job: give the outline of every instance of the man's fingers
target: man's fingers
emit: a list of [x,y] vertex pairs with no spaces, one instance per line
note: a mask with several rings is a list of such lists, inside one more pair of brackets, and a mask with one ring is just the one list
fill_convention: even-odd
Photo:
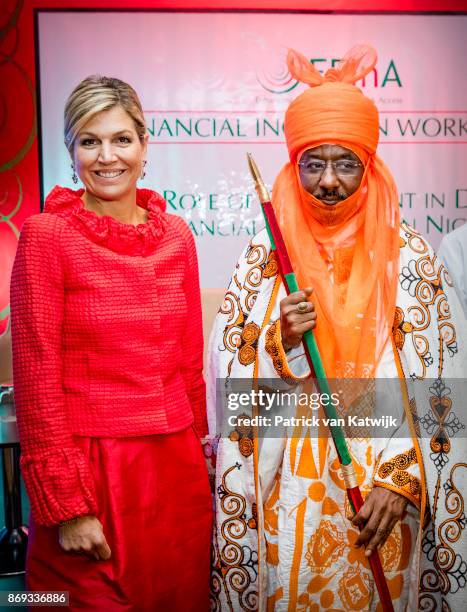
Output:
[[[281,315],[289,315],[293,313],[298,313],[309,312],[313,311],[315,307],[313,302],[308,300],[308,296],[307,296],[303,292],[299,292],[290,295],[281,302]],[[305,308],[305,306],[301,306],[302,304],[306,305],[307,310],[299,310],[299,308]]]
[[383,541],[382,541],[381,545],[383,545],[391,534],[397,523],[400,519],[394,518],[393,518],[387,530],[387,534]]
[[285,346],[295,347],[299,345],[305,332],[314,329],[316,323],[314,319],[301,324],[295,324],[293,327],[289,328],[287,336],[285,338],[285,334],[282,334],[282,341]]
[[382,547],[385,543],[388,538],[391,534],[395,526],[400,519],[394,518],[392,518],[390,522],[388,527],[385,529],[385,533],[382,538],[379,544],[379,547]]
[[361,531],[355,543],[356,546],[366,545],[375,535],[379,526],[381,518],[381,515],[375,510],[368,521]]
[[285,326],[289,336],[295,335],[299,335],[304,333],[303,329],[308,329],[309,327],[302,328],[303,326],[316,321],[316,313],[308,313],[310,314],[297,316],[292,319],[294,320],[288,320]]
[[[310,313],[314,313],[314,305],[310,302],[302,301],[297,304],[290,304],[285,306],[282,310],[281,315],[287,317],[291,322],[295,318],[301,317]],[[305,304],[304,308],[299,309],[300,304]]]
[[357,513],[352,520],[352,524],[362,529],[366,523],[369,519],[372,513],[373,509],[373,502],[370,494],[366,499],[363,505],[358,513]]
[[313,329],[316,325],[316,323],[314,319],[313,319],[306,322],[299,324],[294,325],[292,334],[301,338],[304,334],[307,331]]
[[379,524],[374,535],[370,540],[368,544],[365,552],[365,556],[369,557],[372,553],[378,546],[382,546],[391,532],[394,525],[397,520],[390,515],[384,515]]
[[302,323],[307,321],[316,319],[317,315],[312,304],[308,303],[307,308],[304,312],[298,312],[296,306],[293,306],[291,310],[287,312],[283,312],[281,315],[282,320],[286,322],[286,324],[291,325],[298,323]]
[[290,295],[283,299],[281,303],[288,305],[296,305],[301,302],[307,301],[312,292],[312,288],[306,288],[304,289],[290,294]]
[[312,294],[313,290],[313,288],[312,287],[308,287],[298,291],[291,294],[287,297],[296,299],[298,301],[295,303],[302,301],[306,301],[308,297]]

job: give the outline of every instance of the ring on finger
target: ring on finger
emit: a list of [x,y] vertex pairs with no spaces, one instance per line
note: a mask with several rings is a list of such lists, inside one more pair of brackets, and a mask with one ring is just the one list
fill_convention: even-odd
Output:
[[389,534],[390,533],[389,529],[386,529],[382,528],[377,530],[377,535],[378,535],[383,538],[386,538]]
[[303,313],[307,311],[308,307],[308,302],[304,301],[303,301],[298,304],[297,309],[299,313]]

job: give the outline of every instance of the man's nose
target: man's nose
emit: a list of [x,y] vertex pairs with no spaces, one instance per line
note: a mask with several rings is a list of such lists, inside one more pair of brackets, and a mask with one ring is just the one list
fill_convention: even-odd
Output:
[[103,142],[100,147],[99,154],[99,161],[103,163],[110,163],[114,161],[116,156],[115,157],[115,152],[113,147],[111,143]]
[[339,184],[339,181],[333,166],[332,163],[328,162],[320,178],[319,185],[321,187],[329,190],[337,188]]

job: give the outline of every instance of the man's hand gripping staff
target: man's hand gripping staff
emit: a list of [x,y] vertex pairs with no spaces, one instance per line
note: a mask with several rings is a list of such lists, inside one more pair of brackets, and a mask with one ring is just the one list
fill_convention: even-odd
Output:
[[[247,154],[250,171],[254,180],[257,193],[260,200],[272,249],[276,254],[280,272],[288,295],[299,291],[297,280],[271,203],[269,194],[251,154]],[[330,432],[339,458],[349,500],[355,513],[359,512],[363,504],[362,496],[356,480],[355,473],[343,430],[338,426],[329,426]],[[306,357],[311,371],[322,397],[331,397],[331,392],[317,344],[313,334],[314,320],[308,322],[302,338]],[[392,602],[380,560],[377,550],[373,550],[369,557],[369,561],[384,612],[393,612]],[[329,402],[323,401],[322,405],[326,418],[337,420],[337,414],[333,405]],[[294,344],[292,339],[292,344],[284,348],[291,348]]]

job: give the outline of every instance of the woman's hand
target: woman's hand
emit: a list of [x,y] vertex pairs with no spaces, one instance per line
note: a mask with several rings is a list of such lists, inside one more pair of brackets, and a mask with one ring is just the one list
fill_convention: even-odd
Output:
[[76,519],[76,520],[59,526],[59,544],[67,552],[83,553],[92,556],[97,560],[107,560],[112,555],[104,534],[102,525],[96,517],[92,516],[84,516]]
[[385,488],[376,486],[372,489],[359,512],[352,520],[353,525],[357,526],[361,531],[355,543],[356,546],[366,545],[365,555],[369,556],[378,546],[382,546],[392,531],[398,520],[400,520],[406,508],[408,501],[405,497],[395,492]]
[[282,345],[286,351],[299,345],[305,332],[314,328],[316,324],[316,314],[313,303],[307,301],[313,290],[310,287],[306,289],[292,293],[280,302],[280,322],[282,341]]

